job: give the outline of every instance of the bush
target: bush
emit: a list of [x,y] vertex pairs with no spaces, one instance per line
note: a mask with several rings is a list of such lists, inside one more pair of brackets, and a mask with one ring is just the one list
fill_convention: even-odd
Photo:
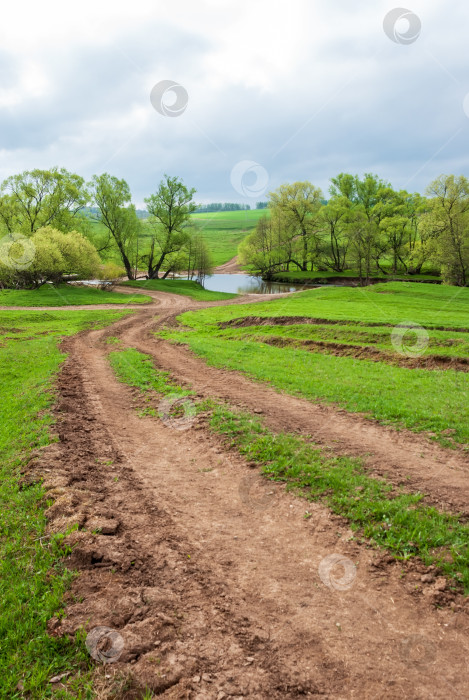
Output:
[[125,269],[113,262],[109,262],[101,264],[99,275],[99,279],[108,280],[113,280],[125,276]]
[[9,288],[26,289],[36,288],[48,281],[58,284],[63,281],[65,275],[77,275],[82,278],[96,277],[100,271],[100,258],[95,248],[81,233],[74,231],[63,233],[49,226],[40,229],[29,238],[20,234],[11,234],[0,239],[0,286]]

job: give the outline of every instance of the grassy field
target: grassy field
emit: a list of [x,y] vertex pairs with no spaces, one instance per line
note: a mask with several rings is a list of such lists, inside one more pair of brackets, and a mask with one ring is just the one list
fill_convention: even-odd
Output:
[[[398,366],[400,360],[415,348],[418,356],[431,360],[432,356],[468,357],[469,289],[402,283],[391,283],[364,288],[337,288],[313,290],[265,303],[214,308],[196,312],[187,312],[180,317],[185,330],[164,332],[169,339],[187,344],[197,354],[213,365],[239,370],[282,391],[339,406],[353,412],[361,412],[384,423],[417,431],[425,431],[445,445],[469,442],[469,373],[451,369],[439,370]],[[361,348],[382,349],[387,353],[386,362],[335,355],[341,342]],[[321,350],[300,346],[305,341],[321,340]],[[423,330],[395,329],[397,324],[419,324]],[[283,346],[286,339],[294,342],[281,347],[264,342],[277,337]]]
[[264,215],[268,215],[268,210],[248,210],[247,211],[219,212],[193,214],[192,219],[206,241],[211,253],[215,265],[220,265],[230,260],[237,255],[238,246],[241,242],[256,225],[259,219]]
[[[443,513],[422,503],[423,495],[394,488],[386,479],[369,477],[359,459],[332,456],[325,450],[312,445],[296,435],[268,431],[258,417],[244,412],[233,411],[229,406],[209,400],[199,402],[190,398],[195,414],[202,412],[209,429],[223,436],[228,447],[236,449],[252,463],[257,464],[268,479],[285,482],[287,487],[309,500],[323,502],[335,513],[347,518],[356,538],[370,540],[376,545],[389,551],[397,558],[406,560],[417,555],[427,565],[436,564],[455,584],[462,584],[466,593],[469,592],[469,525],[460,522],[456,516]],[[156,406],[159,396],[169,394],[187,396],[191,391],[174,385],[167,374],[156,369],[150,357],[130,348],[111,353],[110,362],[119,380],[141,390],[148,407],[139,415],[158,417],[156,409],[151,409],[152,398]]]
[[72,641],[50,637],[46,629],[47,621],[63,609],[63,596],[73,575],[61,564],[64,552],[61,535],[47,536],[44,511],[49,505],[40,482],[26,487],[20,485],[21,473],[34,449],[49,444],[52,421],[50,409],[54,400],[53,381],[64,357],[57,344],[61,338],[89,327],[99,327],[121,318],[123,314],[111,311],[77,311],[71,315],[64,311],[30,312],[11,311],[0,313],[0,402],[2,409],[0,428],[0,672],[1,683],[0,698],[44,698],[53,696],[49,679],[58,673],[71,672],[69,692],[61,694],[61,698],[91,697],[91,682],[89,672],[89,658],[82,640]]
[[62,284],[57,286],[45,285],[36,290],[0,290],[0,306],[55,306],[78,305],[111,304],[137,304],[151,302],[151,298],[140,294],[132,295],[96,289],[92,287],[79,287],[67,284]]
[[148,280],[128,281],[122,284],[127,286],[155,291],[169,292],[186,296],[199,301],[216,301],[228,299],[238,296],[235,294],[205,290],[199,283],[191,280],[171,279],[159,280]]

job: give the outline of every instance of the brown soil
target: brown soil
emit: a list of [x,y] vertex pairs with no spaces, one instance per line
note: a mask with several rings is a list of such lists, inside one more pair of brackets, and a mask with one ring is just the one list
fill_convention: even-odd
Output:
[[326,354],[344,357],[350,357],[378,362],[383,362],[397,366],[415,369],[442,370],[455,370],[465,372],[469,371],[469,359],[461,357],[455,357],[439,355],[435,355],[416,357],[408,357],[369,346],[361,346],[350,344],[325,341],[305,340],[276,336],[252,336],[253,340],[278,347],[296,347]]
[[[308,325],[355,325],[367,327],[394,327],[396,324],[382,322],[365,322],[353,320],[339,320],[297,316],[284,316],[266,317],[245,316],[219,323],[219,328],[236,327],[246,327],[267,325],[272,326],[282,326],[303,324]],[[467,333],[469,329],[443,326],[432,326],[433,330]],[[413,326],[402,323],[398,327],[407,328],[412,328]]]
[[90,305],[58,306],[43,306],[39,307],[15,306],[0,306],[0,311],[9,311],[13,310],[26,311],[40,311],[44,312],[51,311],[80,311],[103,310],[112,310],[116,311],[123,310],[132,310],[141,309],[145,304],[88,304]]
[[367,464],[375,473],[410,474],[413,485],[421,483],[447,507],[467,503],[467,463],[461,453],[444,450],[420,436],[389,430],[363,418],[281,394],[232,372],[210,368],[185,350],[154,339],[148,332],[186,309],[206,306],[169,294],[151,293],[157,303],[103,330],[85,332],[63,342],[69,356],[60,375],[56,425],[60,442],[40,451],[32,467],[56,500],[48,513],[53,530],[77,521],[84,529],[68,538],[76,545],[68,563],[82,573],[73,584],[65,619],[49,621],[52,635],[73,634],[81,624],[89,631],[101,625],[115,629],[122,637],[124,647],[116,663],[105,665],[96,683],[102,697],[111,697],[123,674],[131,680],[119,697],[140,698],[145,687],[167,698],[292,698],[297,696],[335,698],[440,698],[469,696],[467,665],[468,602],[449,591],[445,579],[417,562],[402,563],[354,541],[346,524],[323,507],[289,495],[282,485],[267,482],[241,458],[228,450],[198,420],[184,432],[153,418],[139,418],[135,409],[140,400],[136,392],[116,381],[107,362],[105,337],[118,334],[123,344],[148,352],[180,381],[188,381],[201,396],[221,396],[234,404],[260,412],[272,429],[299,430],[345,453],[368,454]]
[[223,274],[243,273],[242,269],[238,262],[238,257],[236,256],[224,264],[220,265],[214,269],[214,273]]

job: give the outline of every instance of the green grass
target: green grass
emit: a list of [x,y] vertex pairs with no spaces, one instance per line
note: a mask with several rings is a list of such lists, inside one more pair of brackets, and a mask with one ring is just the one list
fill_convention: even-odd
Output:
[[169,378],[169,373],[160,371],[156,372],[150,357],[132,348],[123,350],[116,350],[109,353],[109,359],[112,367],[117,377],[120,381],[137,388],[143,393],[152,392],[156,392],[164,395],[176,392],[182,395],[188,395],[193,392],[186,390],[172,382]]
[[122,284],[128,286],[155,291],[167,292],[187,296],[198,301],[216,301],[235,298],[236,294],[221,292],[210,291],[205,289],[197,282],[188,280],[175,279],[148,280],[128,281]]
[[[400,358],[392,343],[391,328],[384,326],[371,327],[352,325],[344,323],[330,325],[322,323],[309,324],[293,323],[289,325],[276,325],[267,321],[261,323],[253,319],[253,325],[246,327],[229,327],[224,330],[223,337],[236,340],[262,342],[268,342],[272,340],[287,341],[301,348],[302,344],[309,341],[319,342],[325,345],[324,351],[327,352],[327,344],[351,346],[358,349],[373,348],[392,354],[396,360]],[[430,330],[428,345],[423,349],[422,357],[443,356],[451,358],[469,358],[469,333],[465,332]],[[409,331],[409,342],[411,331]]]
[[141,304],[151,302],[151,298],[140,294],[131,295],[85,287],[78,287],[74,285],[64,284],[54,286],[46,284],[36,290],[0,290],[0,306],[53,306],[107,304]]
[[273,317],[280,316],[307,316],[313,318],[346,321],[357,321],[365,325],[369,322],[389,324],[395,324],[410,321],[429,328],[469,328],[469,288],[393,282],[362,288],[337,287],[316,289],[294,294],[286,298],[253,304],[239,305],[186,313],[184,318],[197,328],[245,316]]
[[[231,410],[228,406],[207,400],[197,403],[197,409],[204,412],[211,430],[224,436],[228,447],[237,449],[241,455],[260,466],[265,476],[272,480],[285,482],[289,489],[310,500],[323,502],[335,513],[347,518],[357,537],[371,540],[374,544],[391,552],[396,558],[407,559],[417,556],[427,565],[436,564],[445,575],[464,586],[465,592],[469,593],[469,525],[460,523],[456,515],[446,514],[422,503],[422,494],[395,489],[387,480],[369,477],[360,460],[341,456],[336,456],[295,435],[284,433],[273,433],[263,426],[262,422],[248,413]],[[155,369],[150,357],[131,349],[111,354],[111,362],[120,380],[139,388],[149,401],[152,393],[167,394],[175,390],[167,374]]]
[[[195,353],[212,365],[238,370],[255,379],[269,383],[276,389],[317,401],[331,403],[353,412],[361,412],[386,424],[426,432],[446,446],[468,443],[469,434],[469,374],[450,370],[412,369],[369,360],[335,356],[293,347],[273,347],[258,341],[269,332],[269,327],[259,326],[251,328],[220,327],[224,323],[246,316],[264,318],[291,317],[338,320],[344,323],[336,325],[323,324],[324,328],[301,324],[290,327],[270,327],[271,335],[326,340],[336,333],[342,341],[391,350],[391,334],[394,324],[410,321],[425,326],[429,336],[428,353],[446,354],[467,358],[468,334],[462,331],[469,329],[469,289],[405,283],[390,283],[366,288],[337,288],[313,290],[279,300],[255,304],[221,307],[186,313],[179,317],[185,329],[165,331],[163,335],[171,340],[187,344]],[[461,332],[436,330],[441,327],[459,328]]]
[[[0,403],[2,407],[0,432],[0,698],[44,698],[54,696],[48,679],[55,675],[70,671],[71,679],[67,683],[68,691],[59,695],[64,698],[91,697],[89,658],[83,643],[51,637],[46,632],[47,621],[55,614],[62,615],[64,594],[73,576],[63,565],[63,535],[46,536],[45,510],[50,504],[40,483],[22,487],[20,483],[21,473],[34,449],[49,444],[53,421],[50,411],[54,398],[53,383],[64,357],[57,344],[60,338],[90,327],[99,327],[121,318],[123,314],[110,311],[78,311],[71,315],[65,311],[43,312],[0,311]],[[18,683],[23,683],[24,691],[17,690]]]
[[[138,408],[138,413],[141,417],[146,416],[157,416],[157,409],[151,404],[155,393],[163,396],[170,395],[179,399],[190,395],[194,392],[184,389],[170,380],[169,373],[160,371],[156,372],[150,357],[131,348],[123,350],[116,350],[109,353],[109,361],[119,381],[139,389],[145,402],[144,408]],[[180,410],[184,410],[176,404],[170,411],[176,417]]]

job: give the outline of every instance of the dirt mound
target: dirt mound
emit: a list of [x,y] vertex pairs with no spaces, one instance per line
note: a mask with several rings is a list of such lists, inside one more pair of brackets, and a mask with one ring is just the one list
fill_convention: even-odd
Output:
[[295,347],[342,357],[350,357],[369,360],[376,362],[383,362],[397,366],[415,369],[469,371],[469,359],[462,357],[452,357],[440,355],[413,357],[404,356],[369,346],[359,346],[351,344],[324,341],[304,340],[275,336],[253,336],[251,340],[278,347]]
[[[238,327],[246,327],[266,325],[271,326],[304,325],[352,325],[368,327],[395,327],[396,324],[391,323],[360,321],[345,319],[339,320],[298,316],[259,317],[257,316],[245,316],[218,323],[218,328]],[[463,333],[468,333],[469,329],[443,326],[432,326],[433,330],[460,332]],[[400,323],[398,327],[413,329],[412,324]]]

